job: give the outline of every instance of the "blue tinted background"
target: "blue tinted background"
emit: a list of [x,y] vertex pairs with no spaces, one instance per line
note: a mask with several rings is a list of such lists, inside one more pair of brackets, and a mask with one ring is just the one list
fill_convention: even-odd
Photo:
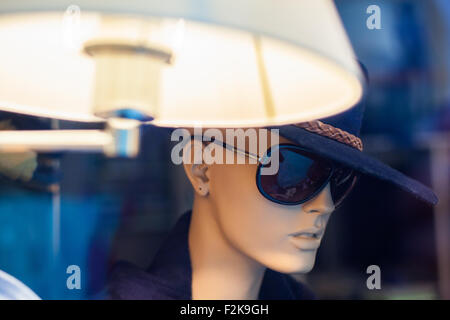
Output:
[[[178,216],[190,207],[192,194],[182,168],[171,164],[169,133],[164,129],[145,127],[143,131],[142,151],[138,159],[111,159],[95,154],[75,154],[39,155],[40,166],[31,183],[23,184],[4,179],[0,180],[0,268],[20,279],[45,299],[82,299],[99,297],[108,269],[116,260],[125,259],[144,267],[148,265],[164,236]],[[449,133],[450,127],[450,64],[450,43],[449,38],[450,2],[445,0],[390,1],[338,0],[336,4],[358,57],[369,71],[370,83],[362,132],[366,151],[413,177],[431,186],[431,154],[429,148],[418,142],[420,135],[429,132]],[[319,297],[328,298],[439,298],[440,282],[433,210],[393,188],[372,179],[363,178],[349,200],[332,218],[314,269],[303,281],[307,281]],[[366,267],[371,264],[380,265],[383,276],[383,291],[370,293],[365,286]],[[18,128],[49,128],[51,123],[43,119],[29,119],[2,113],[2,119],[11,119]],[[68,290],[66,286],[66,267],[73,264],[80,266],[82,273],[82,290]],[[366,26],[366,7],[375,3],[381,7],[382,30],[369,30]],[[448,201],[448,190],[439,190],[441,201]],[[449,167],[442,169],[442,175],[449,177]],[[75,125],[61,122],[62,127]]]

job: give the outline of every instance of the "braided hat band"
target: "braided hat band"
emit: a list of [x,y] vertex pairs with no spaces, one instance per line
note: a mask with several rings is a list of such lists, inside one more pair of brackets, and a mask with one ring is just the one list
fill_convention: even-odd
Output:
[[304,129],[310,132],[326,137],[330,138],[337,141],[348,145],[361,151],[363,150],[363,145],[361,139],[356,136],[349,133],[343,130],[322,122],[317,120],[316,121],[312,121],[294,124],[296,126]]

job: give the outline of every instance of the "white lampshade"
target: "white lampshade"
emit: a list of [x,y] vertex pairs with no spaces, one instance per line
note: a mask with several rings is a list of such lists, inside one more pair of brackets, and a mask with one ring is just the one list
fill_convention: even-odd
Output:
[[153,118],[155,124],[163,126],[178,126],[235,127],[276,125],[305,121],[332,115],[346,110],[358,102],[363,92],[363,79],[360,69],[333,2],[329,0],[89,0],[65,1],[1,0],[0,8],[0,110],[75,121],[102,121],[110,112],[127,110]]

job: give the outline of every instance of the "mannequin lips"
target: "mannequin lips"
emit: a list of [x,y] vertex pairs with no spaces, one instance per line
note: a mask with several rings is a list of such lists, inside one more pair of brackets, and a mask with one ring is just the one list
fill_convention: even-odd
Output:
[[293,233],[289,234],[289,239],[292,244],[299,249],[305,251],[310,251],[317,250],[320,245],[321,239],[324,233],[324,229],[310,228],[311,229],[306,229]]

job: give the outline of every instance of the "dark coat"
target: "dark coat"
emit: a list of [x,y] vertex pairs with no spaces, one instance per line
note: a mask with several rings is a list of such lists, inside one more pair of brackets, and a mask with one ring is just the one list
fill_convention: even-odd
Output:
[[[192,299],[191,290],[192,275],[188,244],[188,235],[191,213],[189,211],[181,217],[154,259],[153,263],[146,271],[126,262],[120,262],[114,266],[110,275],[107,287],[107,298],[112,299],[155,299],[159,300],[172,299],[179,299],[188,300]],[[311,291],[302,284],[296,281],[290,276],[266,269],[259,294],[259,299],[313,299],[314,296]]]

